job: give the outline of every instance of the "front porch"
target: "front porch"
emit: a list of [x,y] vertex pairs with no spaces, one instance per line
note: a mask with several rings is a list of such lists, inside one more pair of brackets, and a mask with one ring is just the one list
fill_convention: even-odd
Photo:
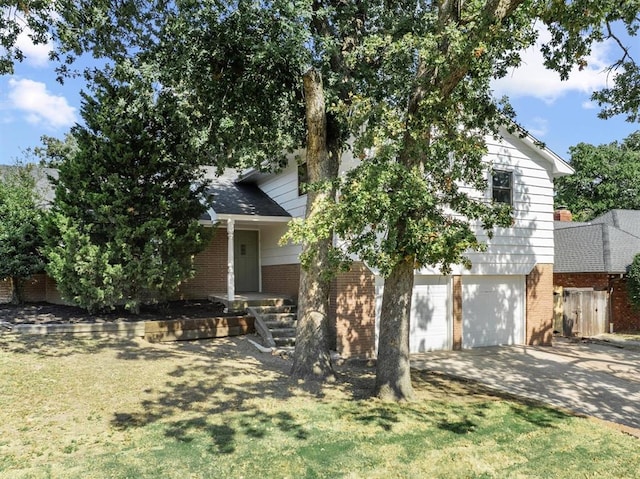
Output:
[[289,296],[270,293],[253,292],[247,293],[234,293],[231,299],[228,293],[220,292],[209,295],[208,300],[214,302],[218,302],[224,304],[228,311],[243,311],[250,307],[261,306],[284,306],[294,304],[293,298]]

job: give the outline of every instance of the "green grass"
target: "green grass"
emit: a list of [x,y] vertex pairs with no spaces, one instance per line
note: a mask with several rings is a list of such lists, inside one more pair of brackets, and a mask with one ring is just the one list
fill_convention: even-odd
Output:
[[365,398],[372,384],[372,370],[360,366],[342,370],[339,381],[320,388],[291,383],[286,374],[289,363],[276,357],[258,355],[243,339],[153,345],[116,339],[60,340],[49,338],[16,338],[0,335],[0,478],[314,478],[337,477],[353,478],[422,477],[449,478],[537,477],[542,478],[635,478],[640,467],[638,440],[599,423],[540,406],[523,403],[489,394],[477,385],[416,373],[414,379],[418,400],[407,404],[393,404]]

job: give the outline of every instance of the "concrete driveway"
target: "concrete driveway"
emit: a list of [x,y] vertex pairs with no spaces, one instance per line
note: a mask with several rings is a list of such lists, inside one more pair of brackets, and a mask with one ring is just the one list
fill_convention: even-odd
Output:
[[557,339],[552,347],[518,346],[493,347],[462,351],[434,352],[412,356],[411,364],[413,368],[444,373],[453,376],[478,381],[493,389],[536,400],[583,414],[637,429],[634,433],[640,433],[640,351],[607,345],[569,341],[564,339]]

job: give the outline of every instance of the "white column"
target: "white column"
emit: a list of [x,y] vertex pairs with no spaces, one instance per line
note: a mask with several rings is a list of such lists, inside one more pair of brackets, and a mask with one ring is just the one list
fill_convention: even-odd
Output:
[[227,286],[227,298],[229,302],[234,301],[235,299],[235,285],[234,262],[234,220],[230,218],[227,222],[228,248],[228,263]]

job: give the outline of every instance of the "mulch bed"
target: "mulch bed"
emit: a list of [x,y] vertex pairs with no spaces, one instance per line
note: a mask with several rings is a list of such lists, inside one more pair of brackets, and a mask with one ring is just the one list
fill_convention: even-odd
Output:
[[163,320],[187,319],[192,318],[208,318],[226,316],[224,312],[224,305],[207,301],[173,301],[163,305],[151,305],[142,307],[140,315],[134,315],[122,308],[111,311],[91,315],[85,310],[74,306],[45,303],[30,303],[19,305],[4,304],[0,305],[0,323],[4,322],[12,324],[50,324],[83,323],[128,322]]

